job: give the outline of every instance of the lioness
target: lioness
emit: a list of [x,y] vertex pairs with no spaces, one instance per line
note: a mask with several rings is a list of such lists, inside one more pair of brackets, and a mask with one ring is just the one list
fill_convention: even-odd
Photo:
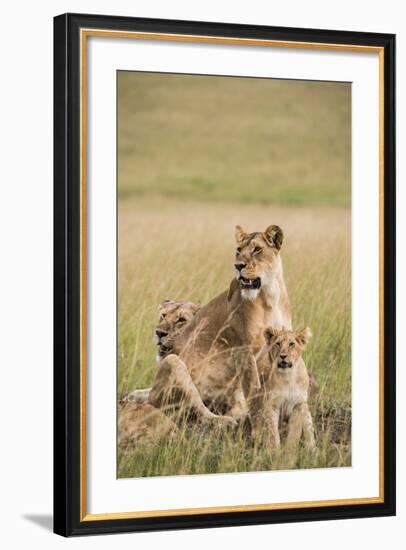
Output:
[[260,386],[255,356],[261,349],[264,342],[263,330],[267,326],[291,328],[291,313],[283,273],[280,251],[283,240],[283,233],[279,226],[271,225],[262,232],[247,233],[238,225],[235,232],[236,244],[235,276],[228,289],[201,308],[182,332],[173,338],[173,348],[176,354],[172,353],[161,361],[148,401],[159,408],[181,402],[203,418],[213,418],[213,411],[226,413],[227,418],[240,416],[243,409],[247,407],[247,397]]
[[159,321],[155,331],[155,340],[159,350],[157,358],[158,362],[174,351],[173,346],[176,338],[199,310],[201,306],[192,302],[186,301],[180,301],[164,300],[159,306]]
[[125,402],[120,402],[118,406],[118,444],[121,446],[133,446],[139,443],[156,444],[165,439],[175,439],[178,435],[178,430],[174,422],[159,410],[147,403],[141,404],[137,404]]
[[283,422],[287,422],[286,448],[293,450],[298,446],[300,439],[303,433],[305,445],[309,448],[313,448],[315,444],[312,417],[307,403],[309,390],[309,375],[302,357],[302,353],[311,337],[311,332],[309,328],[298,331],[275,329],[271,327],[266,329],[264,333],[266,342],[257,359],[258,369],[261,380],[261,388],[256,405],[259,413],[256,417],[255,429],[256,435],[267,438],[266,444],[272,449],[280,446],[280,434],[279,430]]
[[[173,347],[174,337],[180,333],[191,320],[200,308],[201,306],[192,302],[182,301],[165,300],[158,305],[159,320],[154,333],[155,342],[158,347],[157,361],[158,363],[170,353],[174,352]],[[122,401],[141,404],[147,402],[151,388],[133,390],[123,397]]]

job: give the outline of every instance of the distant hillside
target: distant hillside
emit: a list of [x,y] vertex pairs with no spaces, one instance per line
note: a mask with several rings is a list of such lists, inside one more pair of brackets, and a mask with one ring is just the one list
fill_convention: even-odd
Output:
[[351,191],[351,84],[275,80],[120,72],[118,76],[118,119],[119,199],[140,195],[158,195],[212,201],[294,205],[350,205]]

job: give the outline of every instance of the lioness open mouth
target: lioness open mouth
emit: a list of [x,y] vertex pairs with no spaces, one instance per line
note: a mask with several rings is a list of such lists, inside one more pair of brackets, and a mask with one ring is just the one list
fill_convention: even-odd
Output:
[[239,281],[241,289],[259,289],[261,286],[261,280],[259,277],[252,279],[248,279],[242,276],[240,276]]
[[159,350],[158,354],[161,358],[162,357],[168,354],[171,350],[171,348],[163,344],[158,344],[159,346]]
[[291,362],[280,360],[282,361],[278,361],[277,365],[279,369],[283,369],[292,368],[292,364]]

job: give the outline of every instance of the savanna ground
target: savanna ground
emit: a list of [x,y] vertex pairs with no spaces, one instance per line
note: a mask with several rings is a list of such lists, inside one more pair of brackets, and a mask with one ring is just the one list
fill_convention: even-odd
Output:
[[[306,364],[312,371],[319,387],[310,403],[316,427],[317,453],[310,454],[301,449],[293,468],[350,466],[351,462],[351,272],[350,169],[350,85],[344,84],[128,73],[119,73],[118,174],[118,398],[133,389],[152,385],[156,369],[154,335],[158,304],[165,299],[189,300],[203,304],[227,288],[234,273],[234,226],[238,223],[249,231],[262,230],[270,224],[280,224],[285,234],[282,255],[295,328],[310,326],[314,334],[305,353]],[[154,446],[140,444],[118,450],[118,477],[125,477],[269,470],[289,467],[282,450],[274,455],[254,448],[247,437],[246,426],[241,426],[235,434],[196,430],[185,423],[179,439]]]

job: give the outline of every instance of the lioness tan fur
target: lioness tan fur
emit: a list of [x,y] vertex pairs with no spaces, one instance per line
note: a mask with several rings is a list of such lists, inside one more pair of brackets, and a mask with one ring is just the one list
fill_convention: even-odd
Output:
[[305,444],[309,449],[315,446],[312,417],[307,403],[309,391],[309,376],[302,355],[312,333],[308,327],[300,331],[278,330],[271,327],[266,329],[264,333],[266,342],[257,360],[259,373],[261,380],[261,388],[256,406],[258,411],[255,423],[256,435],[267,438],[266,444],[272,449],[280,446],[280,426],[287,421],[286,447],[291,450],[296,449],[303,434]]
[[158,347],[158,361],[162,360],[166,356],[173,351],[173,345],[176,338],[193,318],[199,310],[201,306],[189,301],[182,301],[164,300],[159,306],[159,321],[155,329],[155,340]]
[[163,412],[147,403],[141,404],[137,404],[125,402],[120,402],[118,409],[118,443],[122,446],[134,446],[141,443],[148,444],[156,444],[165,439],[172,439],[176,438],[178,434],[178,430],[174,422],[166,416]]
[[213,411],[226,414],[225,418],[221,414],[217,417],[224,420],[241,415],[249,402],[246,397],[258,390],[260,383],[255,357],[264,344],[264,327],[271,326],[276,328],[291,327],[291,315],[288,297],[283,275],[282,260],[280,254],[283,238],[282,230],[273,224],[261,232],[247,233],[238,225],[235,232],[236,243],[235,276],[227,290],[202,307],[182,332],[173,338],[173,353],[161,361],[148,401],[158,407],[180,403],[191,409],[202,418],[213,418]]
[[[158,349],[157,359],[158,363],[170,353],[173,351],[173,345],[174,337],[178,335],[192,319],[201,306],[192,302],[186,301],[182,301],[164,300],[158,307],[159,319],[154,332],[154,336]],[[123,397],[123,401],[141,404],[147,402],[151,387],[144,389],[138,389],[134,390]]]

